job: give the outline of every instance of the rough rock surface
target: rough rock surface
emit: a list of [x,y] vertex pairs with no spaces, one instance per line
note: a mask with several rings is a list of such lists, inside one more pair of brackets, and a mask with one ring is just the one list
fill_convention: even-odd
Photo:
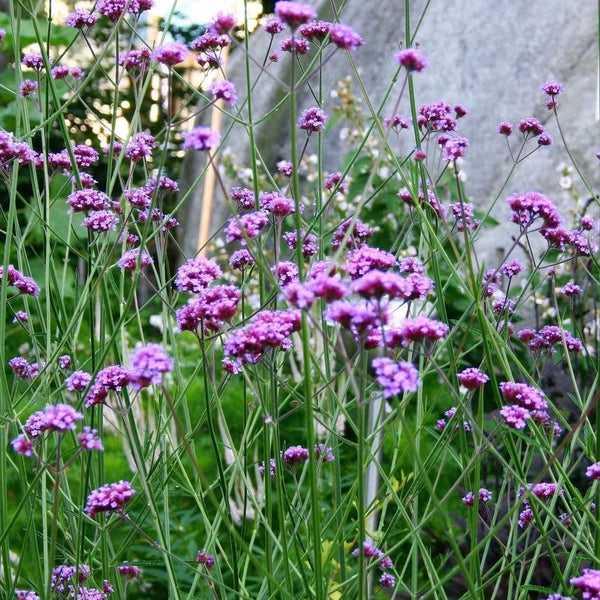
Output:
[[[412,31],[420,24],[413,41],[419,43],[431,65],[414,79],[418,104],[444,99],[450,103],[463,103],[471,113],[460,122],[460,133],[468,138],[471,144],[466,157],[467,193],[479,208],[489,207],[500,191],[512,164],[503,138],[496,133],[498,122],[505,120],[517,123],[523,117],[536,116],[547,123],[556,145],[541,149],[519,166],[499,200],[494,214],[501,220],[508,213],[503,201],[510,193],[532,189],[546,193],[565,208],[566,201],[558,185],[557,165],[568,161],[555,123],[544,107],[545,97],[539,89],[545,80],[555,79],[563,83],[566,92],[560,97],[559,111],[562,127],[574,155],[593,187],[597,179],[596,152],[598,143],[597,97],[597,7],[592,3],[573,3],[560,0],[449,0],[442,2],[411,1]],[[393,53],[404,40],[404,3],[397,0],[347,0],[340,21],[352,25],[365,39],[366,45],[351,55],[373,104],[378,107],[396,69]],[[282,107],[266,126],[256,126],[256,141],[263,160],[272,168],[277,160],[290,157],[286,108]],[[282,81],[289,81],[290,59],[287,55],[268,69],[273,76],[263,75],[254,94],[254,115],[260,119],[286,92]],[[186,208],[184,250],[187,256],[195,253],[202,194],[201,187],[194,191]],[[325,111],[328,107],[330,91],[341,77],[353,74],[346,53],[339,51],[325,67]],[[325,146],[326,168],[337,171],[347,150],[333,131]],[[239,160],[248,161],[248,136],[240,126],[234,126],[226,141]],[[508,224],[484,240],[489,258],[504,248],[513,231]],[[229,67],[229,78],[235,80],[241,97],[245,95],[242,52],[235,51]],[[252,37],[251,46],[255,60],[262,61],[270,36],[259,30]],[[187,157],[185,169],[189,186],[205,163],[205,156],[192,154]],[[227,216],[227,209],[218,196],[210,230],[215,231]],[[323,18],[331,18],[331,1],[314,2]],[[299,103],[300,109],[314,104],[305,85]],[[386,109],[390,112],[400,88],[397,81]],[[407,105],[402,104],[399,112],[408,113]],[[427,3],[426,15],[419,20]],[[578,184],[582,194],[589,194]]]

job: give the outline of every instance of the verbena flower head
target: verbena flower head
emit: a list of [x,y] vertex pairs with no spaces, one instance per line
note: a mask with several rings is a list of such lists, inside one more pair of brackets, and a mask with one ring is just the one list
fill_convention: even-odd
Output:
[[39,85],[37,81],[29,80],[31,79],[26,79],[20,84],[19,89],[19,98],[25,98],[34,95],[37,90]]
[[[21,63],[25,66],[39,72],[44,69],[44,62],[42,54],[39,52],[33,52],[25,55],[22,60]],[[52,61],[48,59],[50,64]]]
[[238,97],[235,86],[232,82],[225,80],[217,80],[211,85],[210,92],[214,95],[215,99],[221,99],[233,106],[236,104]]
[[219,12],[213,19],[210,25],[210,30],[214,32],[219,35],[223,35],[227,34],[236,26],[237,22],[236,16],[230,13],[225,13]]
[[289,447],[284,451],[283,456],[285,463],[289,465],[296,465],[301,464],[309,460],[309,453],[307,448],[298,445]]
[[269,311],[263,310],[255,315],[245,327],[233,331],[226,341],[224,347],[226,356],[234,359],[240,366],[247,363],[256,364],[268,350],[278,348],[285,351],[290,349],[292,344],[289,338],[293,332],[298,331],[300,327],[300,313],[296,311]]
[[193,128],[191,132],[182,134],[184,139],[183,148],[186,149],[191,149],[199,151],[208,151],[218,146],[220,142],[220,134],[209,127],[201,126],[197,127]]
[[117,215],[112,210],[102,210],[98,211],[92,211],[83,220],[82,225],[88,229],[95,232],[107,232],[112,230],[115,231],[119,222]]
[[372,270],[384,271],[392,268],[397,265],[396,257],[392,254],[386,251],[366,245],[366,244],[357,249],[351,250],[348,254],[347,261],[342,265],[342,269],[348,273],[353,280],[361,277]]
[[384,573],[380,576],[379,580],[379,584],[383,587],[387,588],[391,588],[395,587],[396,583],[396,579],[395,578],[392,574],[388,573]]
[[586,476],[591,479],[600,481],[600,462],[590,465],[586,470]]
[[160,344],[149,343],[133,351],[130,358],[130,374],[131,386],[137,390],[153,385],[160,385],[162,382],[162,375],[173,370],[174,363],[173,359],[166,353]]
[[403,319],[396,327],[392,327],[386,334],[386,340],[390,346],[408,345],[414,342],[422,342],[426,340],[433,341],[439,340],[444,338],[448,335],[449,328],[446,324],[425,316],[420,316],[416,317]]
[[531,418],[531,414],[529,410],[517,405],[510,405],[502,408],[500,412],[506,424],[510,427],[516,429],[523,429],[526,425],[526,421]]
[[76,436],[81,447],[88,450],[104,451],[103,443],[97,434],[97,430],[89,427],[84,427],[82,432]]
[[521,120],[519,124],[519,130],[526,136],[531,136],[533,137],[538,136],[545,132],[545,130],[539,119],[534,117],[530,117]]
[[95,12],[91,12],[82,8],[76,8],[74,12],[69,13],[65,19],[65,25],[71,27],[82,30],[83,29],[92,27],[97,21],[99,17],[99,14]]
[[511,403],[515,403],[529,410],[544,410],[548,408],[547,404],[542,393],[537,389],[524,383],[502,382],[499,387],[504,400]]
[[468,389],[475,389],[482,386],[489,380],[489,376],[484,373],[478,368],[470,367],[457,374],[457,378],[462,386]]
[[578,577],[572,578],[569,583],[582,591],[582,596],[584,600],[600,600],[600,571],[592,569],[583,569],[583,574]]
[[349,51],[354,51],[365,43],[363,39],[352,27],[337,23],[331,29],[330,36],[331,42],[335,44],[339,48]]
[[4,266],[0,265],[0,281],[6,278],[9,286],[14,286],[20,293],[33,296],[38,297],[40,293],[40,289],[34,279],[25,275],[11,264],[9,264],[5,275],[3,267]]
[[129,158],[133,162],[138,162],[151,156],[152,152],[156,146],[155,138],[150,134],[145,132],[141,132],[135,134],[129,141],[124,155]]
[[75,429],[77,421],[83,419],[83,415],[69,405],[63,404],[47,405],[43,410],[32,414],[24,424],[23,429],[31,439],[37,437],[46,431],[62,433]]
[[376,357],[371,363],[376,375],[376,380],[379,386],[383,388],[383,393],[386,398],[390,398],[405,392],[416,392],[419,385],[420,381],[417,369],[411,363],[405,362],[396,362],[387,357]]
[[131,484],[126,481],[122,480],[118,482],[104,485],[94,491],[88,496],[85,511],[90,518],[94,518],[96,514],[101,513],[121,512],[127,502],[129,502],[135,493],[135,490],[131,488]]
[[544,227],[553,228],[557,227],[562,221],[558,210],[552,201],[542,194],[531,191],[522,193],[515,194],[507,199],[507,203],[512,211],[511,217],[511,221],[520,225],[522,229],[529,227],[535,220],[541,219]]
[[111,21],[116,22],[122,15],[125,11],[128,4],[128,0],[99,0],[96,4],[96,11],[110,19]]
[[342,223],[334,233],[331,245],[333,250],[338,250],[345,240],[345,248],[349,249],[359,248],[373,235],[374,231],[371,227],[367,225],[358,219],[348,219]]
[[72,373],[65,381],[66,389],[69,391],[82,391],[86,389],[90,383],[92,379],[92,375],[84,371],[79,370]]
[[395,53],[396,61],[410,73],[423,71],[429,64],[429,62],[419,48],[406,48]]
[[[488,502],[492,499],[492,493],[485,488],[480,488],[478,494],[480,503],[484,504]],[[462,501],[465,506],[474,506],[475,498],[473,492],[469,492],[463,497]]]
[[196,331],[202,322],[206,331],[216,332],[223,326],[224,322],[232,319],[236,312],[241,296],[240,291],[236,286],[215,286],[202,290],[186,305],[176,311],[176,320],[180,331]]
[[177,274],[173,285],[181,292],[200,292],[216,279],[222,276],[222,270],[214,260],[203,257],[197,257],[189,260],[178,268]]
[[328,118],[324,111],[317,107],[315,107],[304,110],[298,122],[298,127],[301,129],[306,130],[309,134],[315,132],[319,132],[323,130],[327,122]]
[[300,34],[310,40],[315,39],[321,41],[325,39],[331,30],[333,25],[331,22],[322,20],[312,20],[300,26],[299,31]]
[[234,252],[232,254],[229,261],[230,266],[234,269],[238,269],[240,270],[246,267],[254,265],[255,263],[254,257],[252,255],[247,249],[242,249]]
[[549,80],[541,86],[541,90],[547,95],[553,97],[561,94],[564,90],[562,84],[558,82],[553,80]]
[[454,161],[464,156],[465,151],[469,144],[468,140],[465,137],[455,136],[447,139],[442,148],[442,159],[448,161]]
[[299,2],[280,0],[275,5],[275,13],[280,20],[292,28],[295,28],[304,23],[316,18],[317,14],[315,10],[310,4]]
[[130,565],[125,563],[117,568],[120,575],[126,580],[132,580],[138,578],[140,575],[140,570],[138,566]]
[[261,192],[259,196],[259,204],[261,209],[277,217],[283,218],[294,213],[295,211],[295,204],[294,200],[283,195],[277,192]]
[[284,31],[285,27],[279,18],[271,18],[264,24],[263,28],[266,32],[272,35],[278,34]]
[[230,218],[225,229],[226,241],[229,243],[238,240],[245,244],[246,242],[244,235],[249,238],[256,238],[259,234],[261,230],[269,224],[269,219],[265,211],[261,211],[253,212]]
[[83,189],[72,192],[67,198],[67,203],[70,207],[70,212],[74,213],[79,212],[96,211],[109,209],[111,206],[110,198],[103,192],[91,189]]
[[149,48],[145,47],[141,47],[143,48],[120,52],[118,61],[120,66],[121,66],[132,76],[142,75],[148,71],[150,65],[152,54]]
[[306,39],[292,36],[287,38],[286,38],[280,42],[280,49],[285,52],[300,55],[305,55],[309,52],[310,48],[310,42]]
[[23,434],[19,434],[16,438],[11,441],[11,444],[15,452],[25,457],[32,457],[34,450],[34,443]]
[[140,268],[153,264],[153,260],[147,252],[138,248],[135,248],[130,250],[125,251],[117,263],[117,266],[122,270],[135,271],[139,262]]
[[152,54],[152,58],[156,61],[171,67],[185,61],[190,54],[188,48],[183,44],[179,42],[171,42],[156,47]]

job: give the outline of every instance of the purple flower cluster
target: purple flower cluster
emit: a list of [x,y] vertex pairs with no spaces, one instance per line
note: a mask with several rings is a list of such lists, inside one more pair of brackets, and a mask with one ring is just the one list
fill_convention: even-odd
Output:
[[133,389],[138,390],[153,385],[160,385],[162,382],[162,375],[173,370],[174,360],[166,353],[161,345],[153,343],[149,343],[134,350],[131,355],[130,360],[130,371],[129,375],[130,383]]
[[582,596],[584,600],[600,600],[600,571],[592,569],[583,569],[583,573],[581,576],[570,579],[570,584],[582,591]]
[[354,281],[372,270],[384,271],[397,266],[397,261],[394,255],[386,251],[371,247],[365,244],[357,249],[353,250],[348,253],[346,262],[342,265],[342,269],[346,271]]
[[131,487],[130,483],[121,479],[119,482],[104,485],[97,489],[92,491],[87,499],[85,511],[90,518],[94,518],[96,514],[101,513],[122,512],[126,503],[130,501],[135,492]]
[[245,327],[235,330],[227,339],[224,346],[225,358],[224,363],[225,367],[232,372],[237,372],[245,364],[256,364],[268,350],[278,348],[285,351],[290,349],[292,345],[290,338],[291,334],[300,329],[300,313],[296,311],[271,311],[263,310],[255,315]]
[[238,97],[234,84],[226,80],[217,80],[211,85],[210,92],[214,95],[215,99],[220,99],[226,102],[232,106],[236,104]]
[[145,158],[149,158],[152,154],[152,152],[156,147],[156,142],[154,138],[151,134],[144,132],[139,132],[132,136],[127,145],[125,152],[125,156],[133,162],[139,162]]
[[391,347],[398,346],[405,346],[414,342],[435,341],[445,338],[448,334],[449,328],[446,324],[425,316],[417,316],[419,317],[403,319],[396,327],[390,328],[389,332],[386,332],[386,340]]
[[246,242],[245,237],[252,238],[256,238],[259,234],[261,230],[269,224],[269,219],[265,211],[260,210],[255,212],[244,214],[230,218],[225,229],[226,241],[229,243],[238,240],[243,244]]
[[[492,493],[485,488],[480,488],[478,494],[480,504],[485,504],[492,499]],[[474,492],[469,491],[462,499],[463,505],[470,507],[474,506],[475,500]]]
[[283,0],[279,0],[275,5],[275,13],[280,20],[292,28],[295,28],[317,17],[317,14],[315,10],[311,5],[306,3]]
[[[363,541],[362,546],[362,552],[365,558],[370,559],[375,559],[377,562],[377,567],[384,571],[389,569],[393,569],[393,563],[391,559],[385,555],[383,551],[367,541]],[[387,587],[395,587],[395,578],[390,574],[384,572],[379,581],[382,586]],[[359,547],[352,551],[352,555],[356,558],[358,558],[361,551]]]
[[122,270],[135,271],[139,263],[140,268],[153,264],[153,260],[145,250],[140,250],[140,248],[133,248],[133,249],[125,251],[117,263],[117,266]]
[[397,62],[406,69],[409,73],[422,71],[430,64],[420,49],[416,48],[407,48],[397,52],[395,56]]
[[8,264],[5,275],[3,265],[0,265],[0,283],[6,276],[7,284],[16,288],[21,294],[30,295],[34,297],[38,297],[40,293],[40,288],[32,277],[26,276],[11,264]]
[[405,392],[416,392],[420,382],[419,375],[417,370],[412,363],[404,362],[396,362],[390,358],[386,357],[378,357],[372,360],[371,365],[375,371],[376,381],[383,390],[384,397],[390,398]]
[[313,107],[308,109],[304,110],[298,122],[298,128],[308,131],[308,134],[322,131],[325,128],[328,118],[324,111],[317,107]]
[[218,264],[213,260],[201,257],[189,259],[186,263],[179,267],[175,278],[174,285],[180,292],[191,292],[198,293],[209,286],[215,280],[222,276],[222,271]]
[[26,421],[23,427],[24,431],[32,440],[47,431],[51,432],[64,433],[70,430],[74,430],[76,426],[76,422],[83,419],[83,415],[69,405],[63,404],[47,405],[43,410],[32,414]]
[[231,320],[235,314],[241,297],[240,290],[234,286],[213,286],[199,291],[197,295],[184,306],[176,310],[176,320],[180,331],[197,331],[202,323],[205,332],[215,332],[221,329],[226,321]]
[[508,198],[507,202],[509,207],[512,211],[511,218],[512,222],[520,225],[521,229],[526,229],[531,226],[533,222],[539,219],[542,221],[542,226],[548,228],[556,228],[562,221],[557,208],[551,200],[542,194],[530,191],[516,194]]
[[156,61],[171,67],[183,62],[187,59],[190,53],[187,47],[183,44],[179,42],[171,42],[156,47],[152,54],[152,58]]
[[358,219],[348,219],[341,224],[336,230],[333,235],[333,240],[330,247],[334,250],[338,250],[342,245],[348,250],[361,247],[374,233],[373,229]]
[[14,357],[7,362],[9,366],[18,379],[33,379],[39,375],[40,370],[44,368],[45,364],[42,360],[41,363],[29,363],[24,357]]
[[484,373],[478,368],[470,367],[457,374],[457,377],[461,385],[467,389],[476,389],[482,386],[489,380],[489,376]]
[[185,149],[192,149],[198,151],[208,151],[218,146],[221,140],[219,133],[213,130],[209,127],[199,126],[194,128],[188,133],[183,133],[184,142],[183,147]]
[[567,331],[557,326],[548,325],[538,331],[530,329],[526,329],[519,331],[518,336],[519,340],[527,344],[528,348],[533,351],[540,352],[545,351],[553,355],[556,346],[562,347],[564,345],[569,352],[582,352],[584,349],[582,342]]

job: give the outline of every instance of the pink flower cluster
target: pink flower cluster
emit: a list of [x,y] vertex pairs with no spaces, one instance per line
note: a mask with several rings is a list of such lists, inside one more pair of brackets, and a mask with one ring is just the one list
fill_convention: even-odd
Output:
[[135,493],[135,490],[131,488],[131,484],[123,479],[118,482],[104,485],[97,489],[92,491],[87,499],[85,511],[90,518],[94,518],[99,513],[103,513],[122,512],[125,504],[129,502]]
[[390,358],[386,357],[377,357],[370,363],[376,374],[376,381],[383,390],[384,397],[389,398],[399,395],[405,392],[416,392],[420,382],[419,375],[417,370],[412,363],[406,362],[396,362]]
[[289,350],[292,344],[290,338],[291,334],[300,329],[300,312],[291,310],[285,311],[271,311],[263,310],[255,315],[245,327],[233,331],[225,342],[224,349],[225,354],[224,365],[227,371],[236,373],[245,364],[255,364],[270,350],[274,349]]
[[[378,582],[384,587],[395,587],[395,579],[393,575],[385,572],[386,570],[393,569],[393,562],[383,551],[369,542],[365,541],[362,544],[362,552],[365,558],[370,559],[375,559],[377,562],[377,567],[384,571]],[[361,551],[360,548],[356,548],[351,554],[356,558],[358,558]]]
[[8,264],[5,275],[3,267],[4,266],[0,265],[0,282],[6,277],[7,284],[16,288],[21,294],[30,295],[34,297],[38,297],[40,293],[40,289],[39,287],[33,278],[25,275],[11,264]]

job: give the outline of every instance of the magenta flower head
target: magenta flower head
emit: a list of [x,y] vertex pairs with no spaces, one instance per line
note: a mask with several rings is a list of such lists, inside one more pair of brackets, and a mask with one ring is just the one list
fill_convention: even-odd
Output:
[[383,388],[384,397],[390,398],[405,392],[416,392],[420,382],[417,369],[411,363],[405,362],[401,362],[397,363],[388,357],[378,357],[372,360],[371,365],[375,371],[377,383]]
[[151,343],[135,350],[131,355],[130,361],[131,365],[131,384],[133,388],[138,390],[153,385],[160,385],[162,382],[162,374],[172,371],[174,362],[172,358],[165,352],[161,345]]
[[199,126],[192,129],[192,131],[188,133],[183,133],[184,140],[183,149],[193,149],[199,151],[208,151],[219,145],[220,141],[220,136],[218,132],[212,130],[210,127]]
[[316,18],[317,14],[315,10],[310,4],[299,2],[281,0],[275,4],[275,12],[278,18],[292,28],[295,28],[304,23]]
[[586,472],[586,476],[591,479],[594,480],[600,480],[600,462],[591,465],[587,468]]
[[584,600],[598,600],[600,597],[600,571],[591,569],[583,569],[583,575],[570,580],[570,584],[581,590]]
[[[37,52],[33,52],[25,55],[22,60],[23,65],[32,69],[36,71],[41,71],[44,67],[44,63],[43,58],[41,53]],[[49,65],[52,62],[49,57]]]
[[192,292],[199,293],[206,288],[216,279],[222,276],[222,270],[214,260],[200,257],[190,259],[185,263],[179,267],[174,281],[174,285],[180,292]]
[[65,19],[65,24],[66,26],[82,30],[87,27],[92,27],[97,21],[99,17],[99,13],[91,12],[82,8],[77,8],[75,11],[70,13]]
[[144,132],[138,132],[129,141],[125,153],[126,157],[130,158],[131,161],[138,162],[145,158],[151,156],[153,149],[157,146],[154,138],[151,134]]
[[402,66],[406,68],[409,73],[414,72],[420,72],[426,68],[429,64],[428,60],[423,54],[420,49],[414,48],[407,48],[397,52],[395,56],[397,62]]
[[130,580],[138,578],[140,574],[140,570],[139,567],[125,563],[117,568],[119,573],[123,578],[125,580]]
[[301,129],[306,130],[309,134],[313,132],[319,132],[323,130],[328,118],[324,111],[317,107],[315,107],[304,110],[298,122],[298,127]]
[[480,387],[486,383],[490,378],[478,368],[471,367],[464,370],[456,375],[461,385],[467,389],[475,389]]
[[339,48],[344,50],[353,51],[360,46],[364,45],[365,43],[362,37],[354,31],[354,29],[349,26],[342,24],[335,24],[331,29],[330,34],[331,42],[335,44]]
[[497,131],[499,134],[507,136],[507,137],[511,135],[513,130],[513,124],[509,122],[504,122],[503,120],[498,126]]
[[177,42],[173,42],[158,46],[154,49],[152,57],[156,61],[171,67],[183,62],[190,54],[189,50],[184,44]]
[[223,100],[232,106],[236,104],[238,97],[234,84],[229,81],[225,80],[219,80],[214,82],[211,86],[210,91],[215,97],[215,99],[221,99]]
[[547,95],[553,97],[558,95],[562,93],[564,89],[561,83],[551,80],[546,82],[541,86],[541,90]]
[[0,29],[0,42],[1,44],[4,40],[5,34],[6,36],[6,31],[4,29]]
[[121,512],[126,503],[130,501],[135,492],[131,487],[129,482],[122,480],[112,484],[107,484],[91,492],[87,499],[85,511],[90,518],[94,518],[96,514],[101,513]]

